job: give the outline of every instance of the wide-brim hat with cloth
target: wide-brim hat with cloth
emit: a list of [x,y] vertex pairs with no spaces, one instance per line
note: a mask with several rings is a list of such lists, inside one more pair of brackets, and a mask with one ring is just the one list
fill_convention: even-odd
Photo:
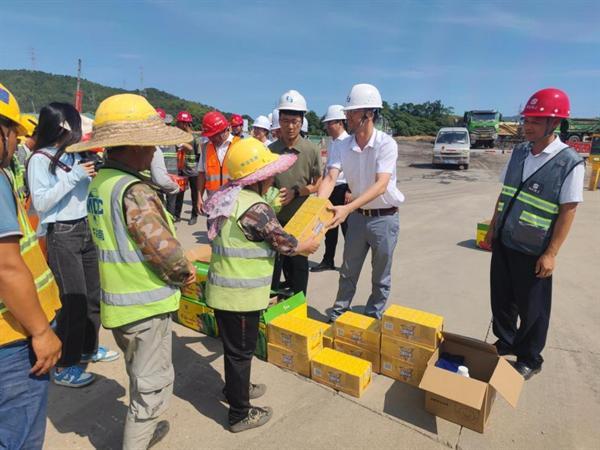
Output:
[[177,128],[168,126],[164,122],[153,106],[143,97],[135,94],[120,94],[106,98],[98,107],[95,117],[91,136],[88,141],[75,144],[67,148],[66,152],[80,152],[101,147],[106,148],[124,146],[141,146],[148,147],[176,145],[193,141],[192,135]]
[[248,138],[238,141],[231,145],[226,160],[230,181],[213,194],[207,202],[204,209],[208,216],[208,236],[210,240],[215,238],[228,217],[232,214],[239,194],[244,187],[263,181],[287,170],[295,163],[297,156],[293,154],[280,155],[273,153],[261,142],[254,138]]

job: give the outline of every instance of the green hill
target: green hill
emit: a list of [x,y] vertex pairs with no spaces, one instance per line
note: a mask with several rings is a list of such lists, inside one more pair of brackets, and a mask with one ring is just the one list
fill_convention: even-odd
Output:
[[[0,70],[0,81],[17,97],[23,112],[38,112],[45,105],[54,101],[73,103],[77,82],[75,77],[69,76],[52,74],[40,71],[20,70]],[[194,129],[199,129],[202,116],[207,112],[216,108],[203,104],[183,99],[160,90],[148,87],[145,91],[145,96],[153,106],[162,108],[175,117],[178,111],[185,110],[189,111],[194,119]],[[138,90],[132,91],[110,87],[82,79],[81,86],[83,93],[83,113],[94,113],[99,103],[109,96],[122,93],[131,93],[140,94]]]

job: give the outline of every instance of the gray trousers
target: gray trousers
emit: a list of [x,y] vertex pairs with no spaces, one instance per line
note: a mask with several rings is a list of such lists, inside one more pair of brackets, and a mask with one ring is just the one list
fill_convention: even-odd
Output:
[[372,290],[367,302],[364,314],[380,319],[383,313],[391,289],[391,270],[394,250],[397,243],[399,231],[399,214],[376,217],[368,217],[355,212],[349,215],[347,219],[348,225],[345,240],[343,262],[340,273],[338,293],[330,317],[333,320],[349,309],[354,296],[362,267],[369,249],[371,249],[372,279]]
[[174,373],[172,362],[172,342],[171,319],[169,314],[163,314],[111,330],[114,337],[125,358],[126,369],[130,380],[130,401],[124,431],[123,450],[146,450],[152,437],[160,416],[166,409],[173,391]]

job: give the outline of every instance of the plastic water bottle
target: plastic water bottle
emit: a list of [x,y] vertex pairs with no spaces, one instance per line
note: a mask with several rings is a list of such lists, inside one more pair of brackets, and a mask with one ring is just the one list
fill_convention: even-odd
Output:
[[470,378],[469,371],[468,367],[464,366],[465,365],[461,365],[459,366],[458,367],[457,374],[464,377]]

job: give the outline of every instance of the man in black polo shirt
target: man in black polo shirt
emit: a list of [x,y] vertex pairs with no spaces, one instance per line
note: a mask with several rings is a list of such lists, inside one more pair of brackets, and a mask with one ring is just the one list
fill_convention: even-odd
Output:
[[[294,153],[298,156],[297,160],[291,168],[275,177],[275,186],[280,189],[282,208],[278,215],[279,220],[284,227],[309,195],[317,192],[322,173],[322,166],[320,152],[316,145],[300,136],[300,132],[304,115],[307,111],[307,106],[304,97],[297,91],[291,90],[286,92],[281,96],[278,107],[279,114],[280,138],[269,146],[272,152],[279,154]],[[306,295],[308,280],[308,257],[300,255],[295,256],[280,256],[276,262],[272,287],[276,290],[280,288],[280,278],[282,269],[286,282],[285,287],[289,287],[293,293],[302,292]]]

